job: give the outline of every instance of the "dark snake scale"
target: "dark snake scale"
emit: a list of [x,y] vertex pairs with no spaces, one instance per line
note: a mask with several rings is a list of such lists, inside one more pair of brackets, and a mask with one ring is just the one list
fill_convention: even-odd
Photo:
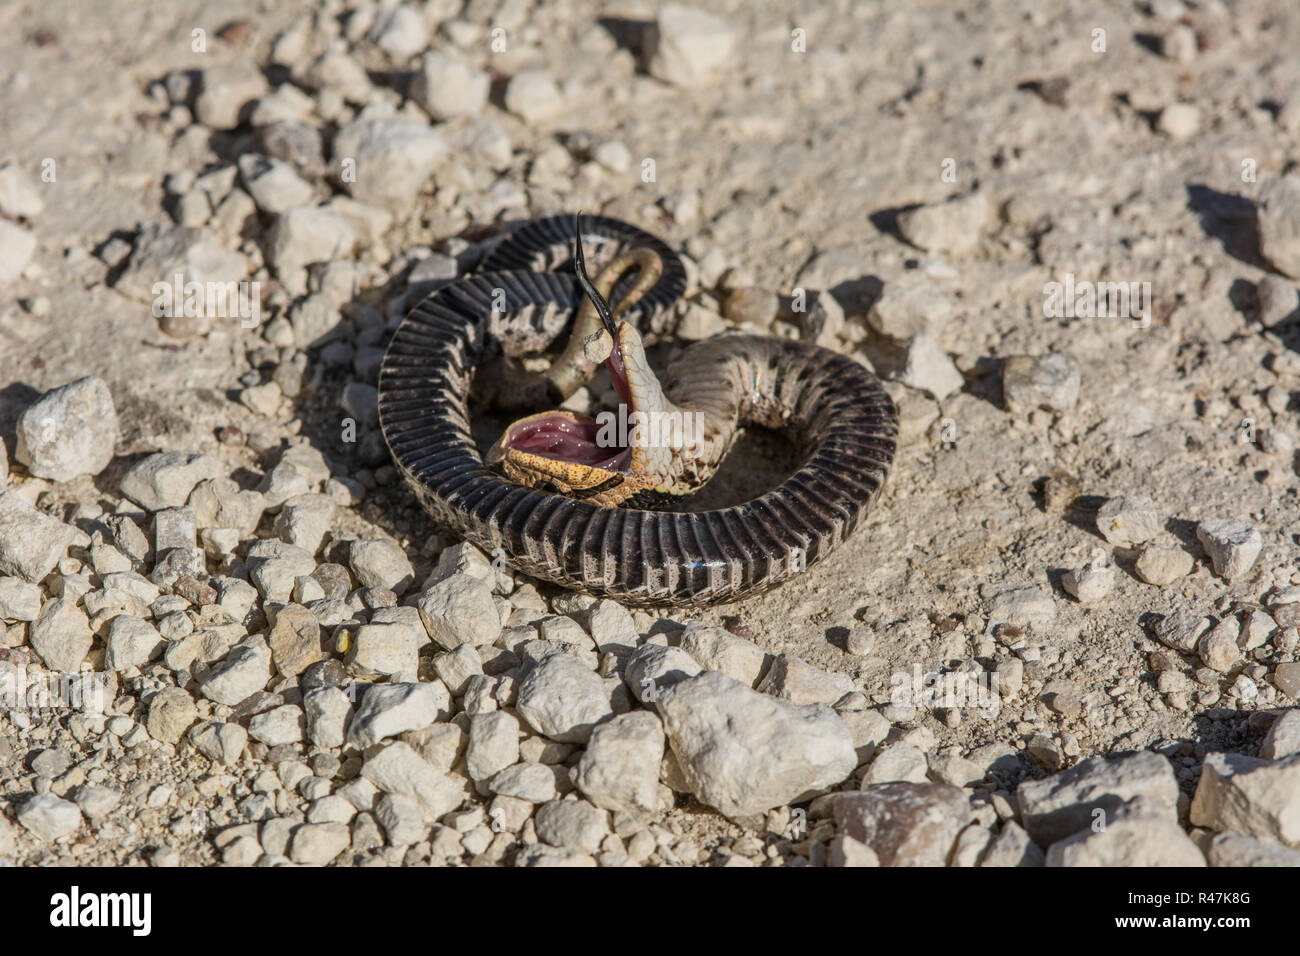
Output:
[[[400,471],[432,518],[491,554],[500,549],[509,565],[529,575],[634,606],[698,606],[726,602],[779,585],[826,556],[853,531],[879,493],[896,450],[898,417],[879,380],[856,361],[827,349],[777,338],[727,333],[695,344],[683,352],[661,379],[666,396],[708,395],[734,411],[736,427],[751,423],[780,430],[797,446],[803,463],[785,482],[757,498],[718,510],[694,512],[613,508],[520,486],[484,465],[470,429],[469,398],[475,371],[497,356],[542,352],[560,338],[583,297],[573,274],[554,270],[572,263],[572,216],[557,216],[524,225],[487,256],[477,274],[457,280],[426,297],[405,317],[388,347],[379,378],[379,413],[383,433]],[[612,218],[590,217],[584,228],[584,248],[592,261],[608,261],[627,248],[651,245],[665,264],[660,280],[625,316],[643,330],[657,324],[686,288],[681,260],[654,236]]]

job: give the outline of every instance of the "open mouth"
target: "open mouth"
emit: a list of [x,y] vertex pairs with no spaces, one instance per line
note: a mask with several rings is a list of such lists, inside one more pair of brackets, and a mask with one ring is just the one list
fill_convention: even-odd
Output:
[[[504,443],[506,448],[558,461],[595,467],[611,471],[627,471],[631,461],[631,448],[617,443],[619,429],[604,428],[596,419],[565,411],[554,411],[531,416],[513,425]],[[619,336],[615,336],[614,346],[604,364],[609,371],[614,389],[622,405],[630,414],[633,407],[632,393],[622,355]]]

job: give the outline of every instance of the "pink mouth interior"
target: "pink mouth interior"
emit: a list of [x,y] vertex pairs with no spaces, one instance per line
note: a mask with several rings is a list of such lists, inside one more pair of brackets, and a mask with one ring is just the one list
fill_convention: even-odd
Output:
[[610,372],[612,383],[621,403],[628,409],[629,415],[633,408],[633,404],[630,386],[621,353],[621,345],[617,340],[616,335],[614,345],[605,363]]
[[[597,467],[607,470],[621,470],[626,468],[630,460],[630,449],[616,445],[601,445],[596,442],[600,429],[595,419],[554,413],[536,416],[526,423],[515,428],[507,441],[507,447],[554,460]],[[616,342],[605,364],[610,372],[614,388],[624,406],[630,411],[632,407],[631,392],[619,346]]]

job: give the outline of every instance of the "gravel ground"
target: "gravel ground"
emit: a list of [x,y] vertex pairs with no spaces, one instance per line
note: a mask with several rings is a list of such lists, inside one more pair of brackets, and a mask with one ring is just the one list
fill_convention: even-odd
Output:
[[[1297,865],[1300,861],[1300,569],[1295,550],[1300,291],[1300,10],[1287,0],[839,3],[331,2],[315,5],[45,2],[0,9],[0,634],[0,858],[21,865]],[[687,256],[691,288],[656,354],[736,326],[810,340],[857,357],[889,382],[902,422],[892,479],[865,526],[829,559],[775,592],[714,610],[646,613],[531,581],[432,527],[395,474],[375,422],[375,382],[386,339],[414,300],[468,269],[515,223],[576,208],[621,217],[659,234]],[[739,500],[782,480],[790,456],[773,436],[749,434],[703,497]],[[184,309],[189,281],[205,292],[226,281],[251,283],[223,308]],[[798,289],[825,307],[792,311]]]

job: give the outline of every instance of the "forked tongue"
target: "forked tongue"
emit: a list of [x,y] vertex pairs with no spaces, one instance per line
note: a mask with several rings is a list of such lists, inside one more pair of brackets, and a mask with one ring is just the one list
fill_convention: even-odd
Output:
[[587,358],[594,363],[604,362],[610,371],[612,383],[623,405],[630,410],[632,406],[632,396],[619,344],[619,324],[613,317],[609,306],[591,281],[587,273],[582,240],[581,211],[575,217],[575,270],[580,286],[594,305],[604,327],[584,340],[584,352]]

